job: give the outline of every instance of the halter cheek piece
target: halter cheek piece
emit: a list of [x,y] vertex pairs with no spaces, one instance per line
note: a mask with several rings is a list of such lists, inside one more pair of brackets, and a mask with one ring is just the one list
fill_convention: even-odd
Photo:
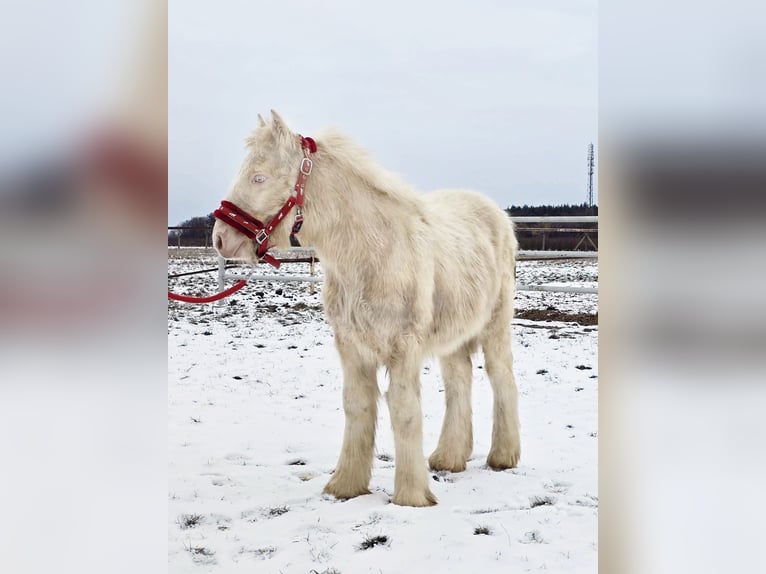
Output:
[[292,232],[294,234],[300,231],[303,221],[302,207],[304,202],[305,186],[311,173],[313,165],[311,154],[317,151],[316,143],[312,138],[299,136],[304,156],[301,162],[299,173],[294,189],[295,194],[290,196],[283,206],[270,220],[268,224],[263,223],[229,201],[222,201],[220,208],[214,211],[214,217],[229,225],[257,243],[256,254],[259,260],[266,261],[278,269],[280,262],[267,253],[269,246],[269,238],[273,231],[284,219],[295,205],[297,207]]

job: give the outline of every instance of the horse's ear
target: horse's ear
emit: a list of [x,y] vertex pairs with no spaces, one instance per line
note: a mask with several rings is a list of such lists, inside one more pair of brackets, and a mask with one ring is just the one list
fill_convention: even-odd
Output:
[[258,127],[261,128],[266,127],[266,122],[263,117],[259,114],[257,115],[258,123]]
[[287,138],[292,138],[293,134],[287,126],[286,122],[282,118],[276,111],[272,109],[271,112],[273,130],[275,135]]

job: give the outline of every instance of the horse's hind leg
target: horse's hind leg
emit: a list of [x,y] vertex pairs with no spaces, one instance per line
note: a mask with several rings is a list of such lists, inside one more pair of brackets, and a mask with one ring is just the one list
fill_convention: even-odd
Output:
[[456,473],[464,470],[473,447],[471,400],[472,368],[470,354],[477,343],[471,342],[449,355],[441,357],[440,363],[445,392],[446,410],[438,445],[429,459],[429,465],[434,470],[449,470]]
[[503,292],[491,319],[480,338],[485,358],[486,368],[494,394],[492,443],[487,460],[488,467],[499,470],[516,467],[520,457],[520,443],[518,413],[518,394],[513,372],[513,361],[510,338],[510,326],[513,314],[512,293],[509,288]]

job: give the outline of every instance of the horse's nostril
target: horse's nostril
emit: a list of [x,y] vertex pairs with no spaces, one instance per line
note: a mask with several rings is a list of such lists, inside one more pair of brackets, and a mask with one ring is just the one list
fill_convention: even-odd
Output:
[[223,243],[222,239],[220,235],[216,235],[215,240],[215,248],[220,251],[223,247]]

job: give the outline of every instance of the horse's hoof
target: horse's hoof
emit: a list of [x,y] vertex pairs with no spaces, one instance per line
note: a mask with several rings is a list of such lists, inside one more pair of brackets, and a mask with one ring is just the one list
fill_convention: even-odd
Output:
[[403,506],[420,507],[429,507],[437,504],[437,498],[427,489],[424,491],[406,493],[400,492],[395,493],[392,502],[397,505]]
[[498,451],[493,451],[491,450],[487,458],[487,465],[494,470],[503,470],[517,467],[520,457],[520,447],[512,450]]
[[465,459],[447,455],[437,450],[433,453],[429,459],[429,466],[432,471],[442,471],[461,472],[466,469],[466,461]]
[[331,495],[338,499],[348,499],[363,495],[370,494],[371,492],[367,486],[353,485],[348,483],[339,477],[334,476],[323,489],[323,493]]

